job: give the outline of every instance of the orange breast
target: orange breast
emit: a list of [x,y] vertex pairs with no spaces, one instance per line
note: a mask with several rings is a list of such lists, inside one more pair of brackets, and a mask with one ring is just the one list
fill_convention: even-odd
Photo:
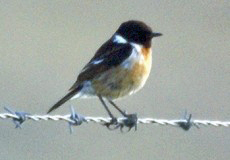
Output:
[[142,48],[142,53],[144,60],[140,62],[135,64],[131,74],[133,76],[131,76],[134,82],[135,82],[136,90],[140,90],[138,89],[142,88],[146,81],[149,75],[151,70],[152,60],[152,55],[151,51],[152,52],[151,48]]
[[142,48],[141,51],[141,55],[139,55],[140,58],[132,62],[133,63],[132,68],[127,69],[121,66],[111,69],[105,72],[104,74],[93,81],[92,84],[97,94],[99,94],[105,97],[107,97],[111,99],[115,99],[134,93],[143,87],[149,75],[151,69],[152,59],[152,53],[151,48]]

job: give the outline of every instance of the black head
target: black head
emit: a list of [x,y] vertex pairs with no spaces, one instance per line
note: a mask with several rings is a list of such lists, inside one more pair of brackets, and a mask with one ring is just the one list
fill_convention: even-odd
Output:
[[150,27],[143,22],[134,20],[132,20],[122,23],[116,32],[118,34],[119,34],[129,41],[132,42],[144,45],[144,46],[149,47],[151,46],[151,40],[153,37],[157,37],[163,35],[160,33],[154,33]]

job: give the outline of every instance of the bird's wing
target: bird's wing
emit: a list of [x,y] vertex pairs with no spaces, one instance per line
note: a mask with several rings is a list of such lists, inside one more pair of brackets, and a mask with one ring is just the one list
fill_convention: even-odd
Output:
[[69,90],[72,90],[79,86],[82,82],[86,80],[90,80],[108,70],[112,68],[113,67],[115,67],[120,64],[131,55],[132,51],[132,46],[129,44],[128,43],[124,44],[115,43],[111,40],[109,40],[101,46],[97,51],[94,56],[89,62],[82,70],[77,79],[77,80]]

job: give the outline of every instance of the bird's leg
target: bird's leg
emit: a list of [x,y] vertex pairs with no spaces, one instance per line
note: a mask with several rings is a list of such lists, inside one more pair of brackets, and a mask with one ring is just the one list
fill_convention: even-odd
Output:
[[131,130],[132,127],[135,127],[135,131],[137,128],[137,123],[138,117],[137,119],[137,114],[128,114],[124,111],[123,111],[111,100],[109,100],[107,99],[111,105],[113,105],[126,119],[124,120],[122,125],[120,125],[121,132],[123,130],[121,129],[125,126],[129,128],[128,131]]
[[127,115],[124,110],[123,112],[112,100],[108,100],[110,104],[116,108],[125,118]]
[[[101,95],[98,95],[98,97],[101,102],[109,115],[111,119],[112,120],[108,123],[105,123],[105,125],[107,128],[112,130],[118,128],[119,126],[117,128],[117,118],[113,117],[115,116],[113,115],[104,101]],[[114,128],[109,127],[112,125],[116,125],[115,126]]]
[[98,97],[101,102],[109,115],[112,119],[115,118],[111,112],[106,104],[101,96],[102,95],[98,95]]

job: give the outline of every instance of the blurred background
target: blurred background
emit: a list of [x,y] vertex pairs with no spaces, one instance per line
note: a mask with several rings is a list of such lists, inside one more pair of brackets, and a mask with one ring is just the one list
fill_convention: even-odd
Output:
[[[153,64],[151,74],[144,88],[136,94],[116,102],[130,113],[138,113],[138,117],[147,117],[173,119],[178,119],[182,117],[185,110],[193,114],[193,119],[225,120],[230,121],[230,9],[230,1],[218,0],[207,1],[193,0],[189,1],[149,0],[135,1],[131,0],[123,1],[63,1],[59,0],[55,1],[13,1],[0,1],[0,99],[1,113],[5,112],[3,107],[7,106],[14,110],[28,112],[32,114],[44,114],[58,100],[67,93],[68,89],[75,81],[79,72],[90,59],[98,48],[113,34],[122,22],[132,19],[142,20],[152,27],[154,31],[161,32],[164,36],[153,39]],[[152,159],[225,160],[230,157],[230,129],[211,127],[192,128],[187,132],[174,127],[150,125],[139,125],[138,130],[123,134],[118,131],[108,131],[105,127],[92,123],[74,127],[74,133],[70,136],[67,122],[59,121],[39,122],[27,121],[22,125],[23,129],[15,129],[10,119],[0,121],[0,159],[32,159],[36,160],[43,159],[67,160],[74,159],[130,159],[135,160],[144,159],[148,160]],[[78,112],[86,116],[99,116],[108,117],[98,99],[86,99],[68,102],[60,109],[51,114],[69,114],[69,107],[72,103]]]

